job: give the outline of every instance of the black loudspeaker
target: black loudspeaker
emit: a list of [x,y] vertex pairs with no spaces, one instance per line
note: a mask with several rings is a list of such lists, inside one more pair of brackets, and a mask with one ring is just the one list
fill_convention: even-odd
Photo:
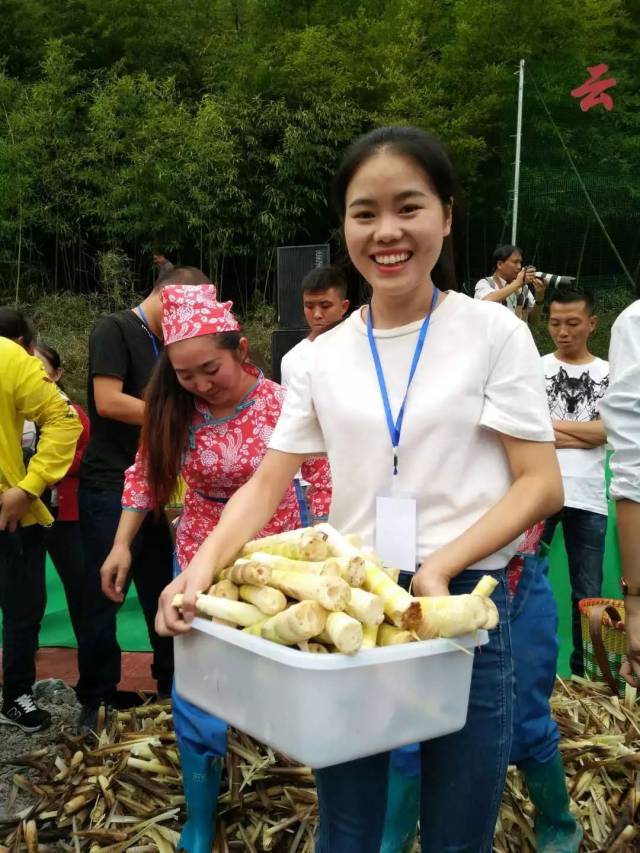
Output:
[[300,329],[306,325],[303,310],[301,287],[301,283],[306,274],[316,267],[328,264],[330,260],[330,248],[328,244],[278,247],[277,252],[277,291],[278,321],[280,326],[285,329],[292,330]]
[[307,336],[309,332],[308,328],[296,329],[277,330],[272,333],[272,379],[276,382],[280,383],[281,379],[281,372],[280,368],[282,357],[298,343]]

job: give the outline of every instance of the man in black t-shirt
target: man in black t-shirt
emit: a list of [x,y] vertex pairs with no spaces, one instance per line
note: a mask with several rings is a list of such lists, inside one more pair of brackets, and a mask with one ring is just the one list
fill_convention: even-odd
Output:
[[[78,654],[79,678],[77,693],[82,706],[81,726],[91,728],[99,703],[117,704],[117,688],[121,673],[121,654],[116,635],[116,616],[120,605],[109,600],[101,591],[100,569],[113,544],[121,513],[121,498],[125,470],[133,463],[144,413],[143,393],[162,350],[161,307],[160,291],[169,283],[200,284],[209,282],[201,271],[190,267],[177,267],[157,285],[139,306],[103,317],[92,331],[89,344],[88,402],[92,436],[82,459],[79,495],[80,520],[85,554],[85,576],[82,625],[80,630]],[[131,569],[128,580],[134,582],[144,614],[153,651],[152,673],[160,694],[169,695],[173,676],[173,648],[171,639],[156,635],[154,624],[159,594],[172,578],[173,558],[171,539],[165,519],[148,514],[133,544]]]

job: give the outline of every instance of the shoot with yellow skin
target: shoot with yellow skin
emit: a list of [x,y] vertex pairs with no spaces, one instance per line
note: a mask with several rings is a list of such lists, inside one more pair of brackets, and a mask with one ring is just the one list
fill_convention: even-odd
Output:
[[385,623],[378,627],[377,642],[377,646],[397,645],[415,641],[415,636],[413,632],[401,629]]
[[[234,564],[221,572],[220,580],[211,587],[208,595],[197,595],[196,610],[219,624],[243,628],[247,633],[285,645],[297,645],[303,650],[321,654],[331,652],[354,654],[358,650],[440,637],[451,638],[483,629],[490,630],[499,623],[498,611],[490,597],[498,584],[490,575],[482,576],[471,594],[455,596],[414,597],[391,578],[395,570],[385,569],[373,550],[361,547],[357,536],[343,536],[330,525],[323,523],[314,528],[307,528],[253,541],[247,544]],[[183,596],[175,596],[174,606],[180,607]]]
[[297,560],[286,557],[280,555],[263,552],[254,552],[249,559],[249,563],[264,566],[270,569],[278,569],[284,571],[292,571],[305,572],[317,575],[328,575],[341,576],[341,567],[334,561],[329,560],[321,561],[309,561]]
[[248,556],[257,551],[271,553],[298,560],[311,561],[324,561],[328,555],[328,551],[326,543],[326,537],[317,528],[304,528],[294,531],[288,531],[248,542],[242,550],[242,556]]
[[[256,607],[247,603],[202,594],[198,594],[196,598],[196,610],[203,615],[214,617],[244,627],[252,625],[264,619],[264,614]],[[183,594],[176,594],[173,600],[173,606],[178,609],[182,608]]]

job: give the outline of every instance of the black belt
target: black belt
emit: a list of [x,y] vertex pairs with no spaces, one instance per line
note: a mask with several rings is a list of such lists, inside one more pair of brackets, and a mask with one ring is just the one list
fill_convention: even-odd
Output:
[[196,494],[200,497],[210,502],[225,504],[229,501],[230,497],[211,496],[205,494],[199,490],[195,490]]

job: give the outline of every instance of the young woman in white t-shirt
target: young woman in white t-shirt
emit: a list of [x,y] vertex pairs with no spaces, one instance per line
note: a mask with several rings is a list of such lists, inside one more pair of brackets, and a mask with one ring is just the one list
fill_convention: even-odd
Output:
[[[500,583],[494,596],[502,622],[475,656],[468,719],[462,731],[421,744],[422,778],[421,825],[424,851],[482,853],[490,850],[507,769],[512,723],[512,668],[504,570],[524,529],[561,508],[563,496],[538,354],[527,327],[510,313],[454,292],[438,293],[430,277],[451,227],[454,179],[448,158],[435,138],[415,128],[390,127],[372,131],[352,144],[335,178],[335,193],[351,261],[372,288],[371,303],[315,342],[307,367],[294,377],[269,449],[254,476],[229,502],[217,527],[184,572],[162,593],[157,620],[158,632],[174,634],[189,630],[196,596],[268,520],[305,457],[327,451],[334,480],[330,522],[344,533],[358,532],[368,545],[375,543],[376,499],[394,490],[415,497],[417,540],[414,591],[422,596],[471,592],[480,572],[491,572]],[[319,853],[379,853],[386,807],[389,754],[385,753],[317,771],[320,823],[316,849]],[[431,319],[407,398],[402,428],[395,454],[372,351],[377,350],[394,421],[406,391],[411,366],[426,317]],[[185,593],[183,616],[170,603],[177,592]],[[372,343],[366,327],[370,315]]]

